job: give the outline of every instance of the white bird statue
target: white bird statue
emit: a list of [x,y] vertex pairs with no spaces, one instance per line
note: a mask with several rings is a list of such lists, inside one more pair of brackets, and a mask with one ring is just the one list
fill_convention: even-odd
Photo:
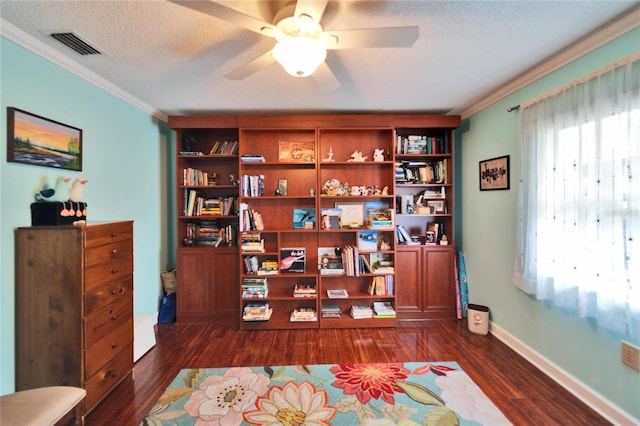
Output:
[[45,201],[49,202],[62,201],[67,201],[69,198],[69,190],[68,183],[71,179],[60,175],[56,180],[55,188],[51,188],[46,182],[41,192],[40,190],[35,196],[36,201]]
[[69,200],[73,202],[81,202],[83,198],[84,185],[89,181],[85,179],[76,178],[73,183],[70,190],[69,196]]

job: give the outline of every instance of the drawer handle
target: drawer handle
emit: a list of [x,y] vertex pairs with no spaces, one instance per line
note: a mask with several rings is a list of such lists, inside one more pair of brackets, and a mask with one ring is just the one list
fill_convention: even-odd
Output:
[[118,234],[116,232],[112,232],[111,237],[113,239],[117,238]]
[[118,290],[114,288],[114,289],[111,290],[111,294],[114,295],[116,295],[118,291]]
[[114,378],[118,376],[118,373],[110,370],[106,372],[104,377],[105,379]]
[[115,342],[111,344],[111,348],[114,349],[118,347],[118,346],[117,342]]
[[112,251],[112,255],[117,255],[119,253],[118,250],[119,249],[113,249]]
[[112,314],[111,319],[111,320],[115,320],[119,317],[115,314]]
[[118,273],[118,269],[117,268],[113,268],[111,271],[113,275],[114,274]]

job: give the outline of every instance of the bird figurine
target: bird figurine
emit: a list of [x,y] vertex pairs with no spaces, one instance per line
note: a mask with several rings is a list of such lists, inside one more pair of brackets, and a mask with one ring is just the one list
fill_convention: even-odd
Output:
[[[69,192],[68,183],[71,179],[63,176],[59,176],[56,180],[55,188],[51,188],[46,182],[42,190],[39,191],[35,196],[36,201],[43,201],[47,202],[64,201],[68,200]],[[64,199],[60,199],[61,196]]]
[[73,183],[70,190],[69,195],[69,200],[73,202],[81,202],[83,197],[84,185],[89,181],[85,179],[76,178]]

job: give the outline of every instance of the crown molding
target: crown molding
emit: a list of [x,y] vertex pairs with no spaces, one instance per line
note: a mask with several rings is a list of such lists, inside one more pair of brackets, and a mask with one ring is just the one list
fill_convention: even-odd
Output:
[[109,81],[83,66],[68,58],[49,46],[21,30],[17,27],[5,20],[0,18],[0,36],[11,41],[84,80],[148,114],[162,121],[167,122],[167,116],[162,112],[137,98]]
[[640,5],[613,20],[554,55],[543,61],[518,77],[495,91],[485,98],[462,111],[461,115],[463,119],[468,117],[514,93],[532,83],[542,78],[613,40],[640,26]]

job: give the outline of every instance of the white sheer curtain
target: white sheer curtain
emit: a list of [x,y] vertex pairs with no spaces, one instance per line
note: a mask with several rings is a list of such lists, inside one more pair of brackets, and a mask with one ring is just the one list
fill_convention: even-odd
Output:
[[554,305],[583,317],[595,318],[598,325],[640,342],[640,56],[635,55],[619,63],[521,107],[519,119],[521,175],[519,193],[516,265],[514,276],[515,285],[540,300],[552,301]]

